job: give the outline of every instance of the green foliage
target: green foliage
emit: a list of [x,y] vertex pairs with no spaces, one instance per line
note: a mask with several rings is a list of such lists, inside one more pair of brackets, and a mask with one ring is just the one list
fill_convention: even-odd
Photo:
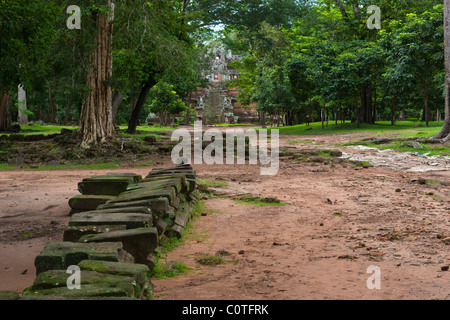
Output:
[[210,266],[216,266],[224,263],[225,262],[223,258],[219,256],[204,255],[196,259],[199,264]]
[[198,180],[198,184],[204,186],[205,188],[212,187],[224,186],[228,186],[228,183],[224,182],[225,181],[221,181],[213,180],[215,181],[210,180],[200,179]]
[[161,124],[165,125],[169,124],[166,115],[172,115],[179,114],[187,109],[186,105],[179,97],[173,86],[165,82],[161,81],[151,89],[150,94],[151,103],[149,112],[159,113],[161,118]]
[[[285,125],[322,119],[366,121],[376,116],[382,119],[396,121],[400,110],[414,110],[430,121],[432,113],[443,106],[443,70],[443,27],[442,20],[443,6],[436,1],[372,1],[320,0],[298,7],[296,18],[283,26],[269,23],[270,19],[259,23],[259,28],[228,28],[223,39],[229,45],[234,45],[245,57],[234,65],[241,70],[241,77],[231,82],[241,89],[238,99],[244,105],[257,104],[258,110],[269,115],[285,115]],[[382,30],[369,30],[366,24],[370,14],[366,11],[369,5],[380,5],[382,16]]]
[[153,274],[152,278],[155,279],[161,279],[178,276],[178,275],[186,273],[190,268],[188,267],[184,264],[180,262],[174,262],[172,263],[164,263],[166,264],[158,263],[156,264],[153,270]]
[[236,200],[235,200],[237,203],[253,205],[264,206],[281,206],[286,205],[286,204],[275,198],[265,198],[250,196],[243,196]]
[[[308,1],[286,0],[150,0],[115,0],[113,43],[113,77],[107,81],[116,96],[124,96],[117,112],[118,123],[126,123],[139,100],[146,114],[139,114],[142,120],[150,110],[158,113],[164,124],[169,124],[171,115],[183,115],[176,121],[183,122],[192,92],[206,84],[200,76],[202,68],[208,67],[204,58],[208,46],[218,41],[244,57],[232,65],[242,73],[229,83],[241,89],[237,100],[244,106],[255,106],[275,122],[283,117],[285,125],[334,120],[351,120],[356,123],[373,121],[376,117],[396,123],[400,110],[405,110],[409,117],[418,116],[429,122],[444,104],[444,86],[442,0],[324,0]],[[86,72],[90,65],[89,57],[96,40],[94,14],[109,10],[105,2],[88,0],[48,0],[1,0],[0,5],[0,91],[8,93],[11,99],[10,112],[13,120],[17,118],[17,84],[23,84],[27,92],[30,119],[34,121],[77,123],[83,98],[86,91]],[[82,15],[81,30],[68,30],[66,8],[71,4],[80,6]],[[369,4],[381,7],[382,30],[368,30],[366,23]],[[156,84],[149,97],[146,84]],[[191,119],[196,113],[190,110]]]

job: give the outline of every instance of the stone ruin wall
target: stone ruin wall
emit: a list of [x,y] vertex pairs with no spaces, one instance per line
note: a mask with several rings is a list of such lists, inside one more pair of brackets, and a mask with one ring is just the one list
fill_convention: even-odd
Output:
[[200,120],[205,124],[228,123],[253,123],[258,122],[258,113],[255,106],[245,107],[239,104],[237,98],[239,92],[238,88],[228,87],[227,82],[239,76],[240,71],[228,65],[231,62],[241,60],[242,56],[233,55],[230,50],[228,52],[221,48],[217,48],[213,50],[215,61],[210,61],[211,69],[203,72],[202,76],[210,81],[208,88],[197,88],[197,92],[193,94],[190,101],[198,116],[198,120]]
[[[192,219],[199,204],[201,195],[197,188],[196,173],[189,164],[168,168],[154,169],[145,177],[131,173],[114,173],[86,178],[78,183],[78,189],[81,194],[69,200],[71,218],[64,232],[63,242],[49,242],[35,259],[36,277],[32,286],[25,289],[21,295],[14,292],[0,292],[0,299],[5,300],[126,299],[146,300],[152,298],[153,287],[151,278],[156,262],[155,254],[164,237],[181,237],[188,222]],[[68,288],[69,268],[79,268],[81,284],[79,288]]]

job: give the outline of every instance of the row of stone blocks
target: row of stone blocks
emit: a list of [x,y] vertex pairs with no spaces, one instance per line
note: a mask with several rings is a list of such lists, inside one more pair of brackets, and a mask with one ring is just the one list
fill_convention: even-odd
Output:
[[[112,299],[145,299],[151,296],[152,286],[150,278],[156,261],[153,255],[163,236],[180,237],[189,220],[193,217],[200,198],[196,183],[196,174],[190,165],[179,165],[169,168],[152,170],[144,179],[138,175],[130,173],[112,173],[85,179],[77,184],[81,195],[70,199],[71,217],[68,226],[64,232],[63,242],[49,242],[35,260],[37,276],[32,286],[24,290],[20,299]],[[80,273],[80,289],[70,288],[67,281],[71,276],[67,269],[76,265]]]

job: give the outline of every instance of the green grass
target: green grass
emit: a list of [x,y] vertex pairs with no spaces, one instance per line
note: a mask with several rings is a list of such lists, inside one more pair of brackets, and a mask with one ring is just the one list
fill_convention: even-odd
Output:
[[413,130],[410,134],[414,135],[421,131],[421,134],[431,136],[438,133],[443,126],[443,122],[430,122],[430,127],[425,127],[425,122],[401,121],[396,122],[396,125],[392,126],[389,121],[381,121],[374,124],[360,124],[359,129],[356,123],[351,123],[348,121],[344,123],[338,122],[337,127],[334,122],[329,122],[328,127],[325,123],[324,129],[322,129],[322,123],[318,122],[312,123],[308,125],[304,124],[287,127],[278,127],[268,128],[268,131],[276,129],[279,130],[279,133],[285,135],[309,135],[332,134],[360,132],[373,132],[377,134],[386,134],[391,133],[394,131],[402,131]]
[[[291,135],[306,135],[329,134],[356,132],[374,132],[378,134],[386,134],[393,131],[410,130],[414,130],[408,135],[413,135],[419,132],[425,135],[433,135],[438,133],[444,122],[430,122],[430,127],[425,127],[425,122],[409,121],[398,121],[393,127],[389,121],[380,121],[373,125],[369,124],[360,124],[359,129],[356,123],[351,123],[347,121],[344,123],[338,122],[337,127],[333,121],[330,121],[327,127],[326,123],[322,130],[322,123],[318,122],[312,123],[308,125],[304,124],[287,127],[276,127],[268,128],[269,131],[275,129],[279,130],[280,134]],[[24,135],[37,134],[46,134],[59,133],[63,128],[73,130],[77,129],[77,126],[49,125],[25,125],[21,126]],[[177,127],[165,126],[137,126],[137,134],[129,136],[138,136],[143,133],[151,132],[156,134],[160,131],[173,131]],[[217,126],[235,126],[232,124],[217,124]],[[123,125],[118,127],[122,130],[126,130],[128,127]],[[249,124],[236,124],[240,126],[249,126]]]
[[[280,134],[289,135],[314,135],[329,134],[352,133],[360,132],[363,133],[374,133],[370,136],[375,137],[390,134],[396,135],[394,141],[386,144],[378,144],[365,141],[353,141],[343,144],[343,146],[360,145],[382,149],[390,149],[405,152],[418,152],[421,154],[429,153],[430,156],[435,155],[450,155],[450,148],[437,144],[431,144],[421,143],[422,147],[416,148],[406,145],[404,139],[413,138],[429,138],[439,133],[443,125],[443,122],[430,122],[428,127],[425,126],[425,122],[411,121],[398,121],[393,127],[389,121],[381,121],[374,124],[360,124],[359,129],[356,123],[347,122],[344,124],[339,123],[337,126],[332,122],[322,130],[322,122],[311,123],[308,127],[306,124],[288,127],[269,128],[271,129],[278,129]],[[292,143],[307,142],[302,140],[289,140],[288,143]]]
[[195,209],[194,215],[192,220],[188,222],[180,239],[176,237],[161,237],[159,245],[155,250],[154,255],[157,261],[152,278],[160,279],[169,277],[173,277],[180,274],[187,272],[190,268],[181,263],[177,262],[176,265],[171,268],[166,268],[167,258],[168,253],[172,251],[177,247],[183,244],[186,240],[191,238],[192,236],[196,234],[193,227],[193,223],[201,214],[205,204],[200,201]]
[[[63,128],[71,130],[75,130],[79,127],[73,126],[68,126],[46,125],[22,125],[19,134],[28,135],[42,134],[47,135],[51,134],[60,133]],[[10,134],[5,134],[8,135]]]
[[20,167],[16,165],[12,165],[7,163],[0,163],[0,171],[1,171],[11,170],[16,169]]
[[221,264],[222,264],[226,261],[223,258],[218,256],[205,255],[198,258],[197,257],[197,262],[200,264],[210,266],[215,266]]
[[[63,128],[65,129],[74,130],[78,129],[78,126],[51,125],[22,125],[20,134],[28,135],[41,134],[49,134],[60,133]],[[172,131],[177,128],[165,126],[137,126],[137,134],[132,136],[138,136],[140,133],[153,132],[157,133],[159,131]],[[126,130],[129,126],[118,126],[122,130]]]
[[119,168],[119,165],[114,163],[90,164],[62,164],[58,166],[43,165],[36,168],[27,167],[26,165],[13,165],[5,163],[0,163],[0,171],[7,170],[13,170],[18,169],[30,171],[44,171],[63,170],[80,169],[93,170],[110,169]]
[[48,125],[22,125],[21,128],[21,130],[28,131],[34,131],[47,132],[49,131],[60,132],[62,128],[73,130],[79,128],[76,126],[68,126]]
[[382,144],[370,143],[363,141],[355,141],[344,144],[347,146],[356,145],[362,145],[375,148],[382,149],[386,150],[387,149],[404,152],[417,152],[420,154],[428,154],[428,156],[432,156],[437,155],[446,156],[450,155],[450,148],[439,144],[434,144],[418,143],[421,147],[417,148],[410,146],[406,145],[407,141],[398,140],[394,140],[391,142],[386,144]]
[[155,136],[158,142],[158,139],[164,137],[164,136],[156,134],[158,133],[153,133],[143,134],[147,132],[145,131],[138,131],[138,133],[132,134],[125,133],[121,133],[117,134],[121,137],[128,138],[144,139],[147,136]]
[[255,125],[250,123],[248,124],[244,123],[234,124],[227,123],[224,123],[220,124],[214,124],[214,126],[253,126]]
[[23,239],[27,239],[39,236],[42,233],[38,232],[28,232],[24,234],[20,234],[19,237]]
[[62,164],[58,166],[51,166],[47,165],[41,166],[37,168],[29,168],[28,170],[40,171],[43,170],[60,170],[81,169],[88,169],[95,170],[119,168],[119,165],[115,163],[104,163],[100,164]]
[[215,187],[224,186],[228,186],[228,183],[221,181],[215,181],[217,180],[211,181],[213,180],[198,179],[198,184],[199,184],[203,186],[208,188],[209,187]]
[[305,144],[322,145],[324,144],[321,142],[317,142],[312,140],[300,139],[296,139],[294,140],[287,140],[286,143],[291,144],[298,144],[300,143]]
[[134,168],[141,168],[149,166],[152,166],[153,165],[153,161],[151,160],[147,160],[149,161],[140,162],[133,165]]
[[[138,126],[136,130],[138,132],[149,132],[168,131],[172,131],[176,129],[176,127],[166,126]],[[127,126],[120,126],[118,127],[122,130],[125,130],[129,127]]]
[[184,264],[180,262],[174,262],[169,269],[166,264],[157,263],[153,269],[153,273],[152,278],[155,279],[163,279],[171,277],[174,277],[185,273],[192,268],[190,268]]
[[274,198],[264,198],[248,196],[243,196],[245,197],[239,197],[241,198],[235,200],[236,203],[243,204],[253,205],[264,206],[282,206],[287,204],[285,203],[284,203]]

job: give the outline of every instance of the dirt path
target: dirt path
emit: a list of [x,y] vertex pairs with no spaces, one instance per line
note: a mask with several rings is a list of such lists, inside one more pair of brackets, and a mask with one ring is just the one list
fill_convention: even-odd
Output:
[[[426,172],[412,172],[381,167],[357,168],[347,164],[326,165],[319,163],[295,162],[289,159],[282,159],[278,176],[259,176],[259,167],[249,165],[221,166],[193,165],[201,179],[226,181],[228,186],[215,188],[223,197],[211,197],[206,200],[206,215],[196,220],[187,241],[168,255],[167,261],[181,261],[191,268],[187,274],[168,279],[154,280],[156,299],[419,299],[450,299],[450,271],[444,271],[450,264],[449,246],[442,240],[450,236],[450,186],[421,185],[410,181],[419,178],[430,178],[450,181],[449,170]],[[0,213],[0,290],[22,290],[31,284],[35,277],[34,258],[48,241],[61,240],[63,230],[69,220],[67,200],[77,193],[76,186],[81,177],[97,174],[102,171],[26,172],[0,172],[0,196],[2,207]],[[331,135],[316,137],[282,137],[281,144],[298,149],[324,148],[348,140],[355,140],[353,135]],[[229,196],[243,193],[276,198],[288,204],[284,206],[258,206],[234,202]],[[370,290],[367,286],[368,266],[378,266],[380,271],[381,289]],[[226,263],[216,266],[201,266],[196,259],[203,254],[222,256]],[[146,175],[151,168],[126,170]],[[170,159],[165,162],[157,166],[171,165]],[[344,152],[351,149],[334,147]]]

